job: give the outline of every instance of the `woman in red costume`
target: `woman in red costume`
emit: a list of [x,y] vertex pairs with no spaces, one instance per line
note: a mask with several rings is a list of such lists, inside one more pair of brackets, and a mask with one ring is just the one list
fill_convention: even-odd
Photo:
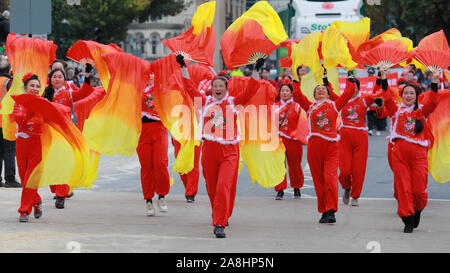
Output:
[[353,95],[355,91],[355,80],[352,76],[347,79],[345,92],[338,98],[334,101],[330,101],[330,91],[327,85],[319,85],[314,88],[314,93],[315,102],[308,101],[308,98],[301,93],[299,82],[294,82],[294,99],[307,113],[309,125],[309,130],[307,150],[307,158],[314,184],[318,202],[318,211],[323,214],[318,223],[336,223],[335,213],[338,208],[338,172],[339,158],[338,151],[339,149],[338,142],[340,138],[337,131],[337,120],[339,112]]
[[[94,89],[90,84],[90,80],[89,73],[92,69],[92,65],[88,64],[86,66],[86,75],[85,82],[81,88],[77,90],[70,90],[66,88],[65,81],[65,74],[63,70],[59,68],[56,68],[50,72],[49,77],[49,84],[44,91],[44,96],[47,100],[64,105],[72,109],[72,119],[76,125],[76,118],[74,114],[73,107],[74,103],[86,97],[92,93]],[[68,197],[71,188],[67,185],[55,185],[50,187],[52,192],[56,194],[55,208],[64,209],[65,198]]]
[[[276,104],[279,115],[279,134],[286,149],[286,159],[288,167],[291,187],[294,188],[294,198],[300,198],[301,195],[300,190],[304,183],[304,176],[302,170],[301,162],[303,153],[302,142],[301,142],[293,136],[293,132],[297,129],[298,121],[301,112],[301,108],[299,104],[293,100],[293,87],[291,82],[289,79],[285,78],[281,84],[279,90]],[[283,199],[284,191],[287,187],[286,175],[285,179],[278,185],[274,188],[277,193],[276,200],[280,200]]]
[[225,238],[225,230],[229,217],[231,217],[234,205],[239,164],[239,145],[240,137],[237,131],[237,112],[235,106],[244,104],[251,99],[259,85],[258,81],[259,77],[258,70],[264,65],[264,59],[258,59],[255,69],[246,89],[240,96],[235,97],[229,96],[227,82],[227,78],[220,76],[216,77],[211,83],[212,89],[212,96],[207,96],[198,91],[189,77],[189,74],[185,64],[183,56],[177,54],[177,62],[181,65],[184,83],[188,92],[191,97],[201,97],[203,106],[201,122],[200,121],[203,142],[201,163],[206,186],[212,209],[212,221],[214,226],[214,233],[217,238]]
[[[26,186],[28,178],[33,170],[41,161],[41,142],[40,138],[42,131],[41,121],[37,117],[30,113],[27,114],[27,110],[17,103],[14,106],[13,115],[18,127],[16,146],[16,153],[19,175],[23,186],[22,189],[21,204],[18,210],[20,214],[19,222],[28,222],[31,211],[34,207],[34,217],[39,219],[42,215],[42,201],[36,189],[27,188]],[[39,97],[40,83],[38,76],[29,72],[23,77],[24,89],[25,93],[33,94]]]
[[[340,171],[339,180],[344,192],[343,200],[344,204],[348,204],[350,200],[350,196],[352,197],[351,202],[351,206],[358,206],[358,202],[363,186],[365,176],[368,153],[368,129],[365,122],[365,118],[368,107],[374,102],[375,98],[370,95],[362,96],[359,91],[360,83],[358,79],[355,79],[356,85],[356,90],[352,97],[342,109],[340,114],[342,122],[339,133],[341,138],[339,142],[339,167]],[[377,84],[374,91],[378,90]]]
[[419,86],[407,84],[402,88],[401,95],[403,103],[399,105],[393,100],[393,96],[388,87],[385,69],[380,69],[382,80],[383,98],[385,102],[385,109],[387,114],[391,119],[391,125],[389,138],[390,144],[390,165],[394,175],[394,184],[395,192],[398,202],[398,214],[404,224],[404,233],[412,233],[414,228],[419,226],[421,214],[422,210],[426,207],[428,196],[426,191],[428,180],[428,159],[427,155],[433,138],[425,120],[434,110],[438,103],[438,95],[439,73],[434,73],[432,79],[430,98],[425,105],[419,104],[417,100],[421,92]]
[[149,84],[144,91],[142,98],[142,129],[137,149],[137,153],[141,166],[141,181],[144,198],[146,201],[147,215],[151,216],[155,215],[155,210],[153,206],[152,199],[155,193],[158,194],[158,200],[157,202],[160,212],[167,212],[168,209],[165,197],[169,192],[170,188],[170,178],[168,170],[168,133],[162,122],[161,122],[153,101],[153,75],[151,75]]

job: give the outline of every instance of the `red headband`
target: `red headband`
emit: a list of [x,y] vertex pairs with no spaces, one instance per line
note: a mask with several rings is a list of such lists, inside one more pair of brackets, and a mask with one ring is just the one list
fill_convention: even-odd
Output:
[[26,74],[25,74],[22,79],[23,83],[27,82],[30,78],[34,76],[34,74],[30,72]]

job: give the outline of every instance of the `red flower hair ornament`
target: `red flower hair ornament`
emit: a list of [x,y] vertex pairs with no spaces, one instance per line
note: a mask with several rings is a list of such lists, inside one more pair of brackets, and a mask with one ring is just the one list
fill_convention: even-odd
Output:
[[292,84],[291,80],[288,78],[284,78],[282,82],[283,86],[284,85]]
[[30,72],[26,74],[25,74],[22,79],[22,82],[25,84],[33,75],[34,77],[34,74]]

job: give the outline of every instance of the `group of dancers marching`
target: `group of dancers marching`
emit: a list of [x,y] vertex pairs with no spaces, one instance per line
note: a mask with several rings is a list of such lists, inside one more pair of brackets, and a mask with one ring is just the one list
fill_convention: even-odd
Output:
[[[314,101],[310,101],[302,92],[299,81],[284,80],[278,90],[278,100],[280,125],[279,134],[286,149],[286,158],[291,183],[296,197],[300,197],[300,189],[303,185],[303,174],[301,169],[302,143],[297,139],[290,137],[295,129],[302,109],[307,113],[308,125],[307,159],[311,172],[317,197],[318,212],[322,214],[318,223],[335,223],[338,206],[338,188],[339,182],[344,190],[343,202],[356,206],[363,186],[368,152],[368,133],[364,118],[367,110],[377,96],[383,98],[384,104],[377,99],[379,116],[389,116],[391,120],[388,155],[389,163],[394,175],[395,198],[398,202],[398,214],[404,222],[404,231],[409,233],[419,226],[421,212],[427,204],[427,185],[428,171],[427,153],[431,140],[424,129],[426,125],[424,119],[436,108],[439,74],[433,74],[430,99],[426,105],[419,105],[417,101],[420,91],[418,87],[408,84],[401,89],[402,104],[398,104],[394,101],[387,82],[385,69],[380,67],[375,93],[364,97],[359,92],[359,81],[352,75],[348,76],[345,90],[341,96],[337,96],[328,82],[325,69],[324,85],[317,85],[314,89]],[[177,54],[177,59],[182,71],[183,81],[189,96],[202,98],[202,112],[201,116],[202,144],[195,149],[195,169],[181,177],[186,190],[186,202],[194,202],[198,187],[199,167],[200,160],[212,211],[213,232],[217,238],[226,238],[225,229],[232,214],[234,206],[239,165],[239,138],[237,127],[237,106],[247,103],[257,91],[261,80],[259,74],[265,59],[259,59],[246,88],[238,97],[231,97],[228,91],[228,77],[220,74],[211,81],[209,92],[201,92],[190,78],[183,56]],[[148,216],[156,215],[152,200],[158,194],[157,204],[161,212],[169,211],[165,197],[169,192],[170,182],[168,167],[168,132],[160,120],[153,101],[152,81],[142,95],[142,130],[137,149],[137,153],[141,167],[141,181]],[[18,125],[17,142],[17,158],[19,173],[23,186],[19,221],[28,223],[32,208],[36,219],[42,216],[42,202],[37,190],[26,188],[27,178],[41,160],[41,122],[16,103],[14,107],[13,116]],[[86,79],[80,90],[66,83],[64,69],[54,67],[49,74],[49,82],[43,96],[50,101],[62,104],[70,108],[79,100],[91,94],[93,90],[89,80],[89,72],[92,68],[89,64],[86,68]],[[24,92],[37,95],[42,84],[37,75],[29,73],[23,77]],[[56,208],[64,208],[64,198],[69,196],[70,190],[66,184],[51,188],[56,194]],[[220,136],[207,134],[212,122],[222,128],[233,127],[235,135],[224,134]],[[225,115],[220,125],[211,113],[211,109],[221,108],[223,115],[234,114],[234,124],[224,124],[227,119]],[[286,179],[274,189],[279,192],[287,187]],[[176,155],[180,144],[173,140]],[[342,123],[337,126],[339,117]]]

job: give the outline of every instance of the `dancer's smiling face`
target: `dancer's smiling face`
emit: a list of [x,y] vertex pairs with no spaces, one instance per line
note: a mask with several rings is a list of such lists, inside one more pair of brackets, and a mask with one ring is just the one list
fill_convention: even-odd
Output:
[[321,101],[329,98],[329,95],[328,90],[324,85],[321,85],[317,86],[314,93],[314,97],[317,101]]
[[403,102],[406,106],[410,107],[409,106],[413,105],[417,98],[416,92],[414,88],[411,86],[407,86],[403,89],[402,96]]
[[32,79],[28,81],[26,86],[25,87],[25,93],[34,94],[34,95],[38,95],[40,90],[40,84],[39,80],[36,79]]
[[283,85],[280,89],[280,99],[284,100],[282,101],[287,101],[292,98],[292,92],[290,88],[286,85]]
[[225,79],[218,78],[212,81],[212,94],[215,99],[219,100],[225,97],[225,96],[227,92],[227,84]]

